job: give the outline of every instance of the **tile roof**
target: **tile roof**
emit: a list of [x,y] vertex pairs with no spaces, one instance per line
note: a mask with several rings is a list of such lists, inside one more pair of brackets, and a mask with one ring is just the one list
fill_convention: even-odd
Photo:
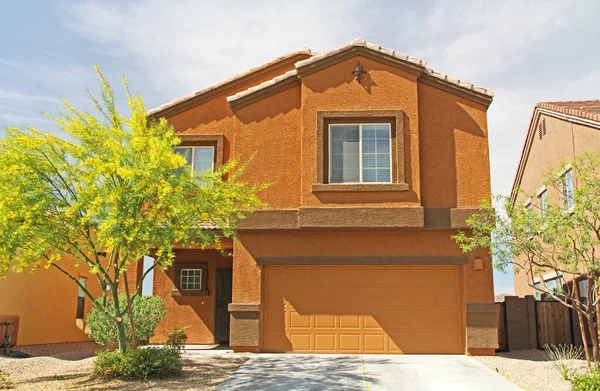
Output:
[[[518,189],[521,184],[523,174],[531,148],[532,144],[534,140],[535,128],[540,115],[540,109],[544,109],[553,112],[580,118],[583,122],[600,129],[600,100],[583,100],[581,101],[569,101],[539,102],[536,104],[530,120],[527,133],[520,158],[519,163],[511,191],[511,202],[514,207],[518,194]],[[596,124],[587,122],[585,120],[597,122]]]
[[581,118],[600,122],[600,100],[585,100],[583,101],[568,101],[546,102],[540,102],[535,105],[537,107],[564,114],[575,116]]
[[[295,66],[297,70],[301,70],[302,68],[333,56],[355,47],[363,47],[384,54],[420,67],[423,73],[434,78],[462,88],[470,90],[490,97],[494,97],[494,92],[485,88],[476,86],[471,83],[465,81],[433,70],[425,67],[426,61],[408,55],[391,49],[384,48],[379,45],[367,42],[359,39],[356,39],[350,43],[329,51],[314,55],[307,59],[296,62]],[[283,75],[277,77],[241,92],[227,98],[228,102],[233,102],[241,98],[269,87],[277,83],[285,80],[293,76],[297,77],[297,71],[293,70]]]
[[459,88],[469,90],[488,97],[487,100],[495,96],[494,92],[465,81],[431,69],[426,67],[426,61],[360,39],[356,39],[351,42],[329,51],[321,53],[312,52],[309,48],[303,48],[280,57],[260,66],[253,68],[201,90],[196,91],[190,94],[148,111],[148,115],[152,115],[190,100],[195,97],[204,94],[284,60],[291,58],[300,54],[307,55],[311,57],[295,63],[296,69],[255,86],[227,97],[227,101],[231,103],[249,95],[269,87],[293,77],[298,77],[298,72],[303,68],[356,47],[362,47],[403,62],[420,70],[424,76]]
[[425,68],[426,61],[413,57],[409,56],[406,54],[382,47],[376,44],[367,42],[361,39],[356,39],[351,42],[337,48],[311,57],[311,58],[297,62],[296,65],[297,68],[308,65],[317,61],[330,57],[353,47],[364,47],[396,58]]
[[279,82],[286,80],[290,78],[297,78],[297,70],[292,70],[285,73],[270,80],[264,82],[256,86],[254,86],[248,89],[237,93],[231,96],[227,97],[227,102],[231,103],[255,92],[276,84]]
[[296,56],[300,54],[310,55],[311,56],[315,54],[308,48],[300,48],[300,49],[285,54],[259,66],[251,68],[244,72],[240,73],[200,90],[198,90],[148,111],[146,115],[152,115],[189,100],[195,97],[206,93],[216,89],[243,77],[244,77],[282,61]]

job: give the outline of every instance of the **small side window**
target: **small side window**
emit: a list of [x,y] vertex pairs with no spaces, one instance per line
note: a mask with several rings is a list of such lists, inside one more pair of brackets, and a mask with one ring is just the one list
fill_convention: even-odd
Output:
[[562,187],[563,205],[564,209],[569,209],[574,206],[573,191],[573,185],[572,170],[570,169],[563,174],[562,179]]
[[[76,319],[83,319],[84,315],[85,305],[85,295],[84,290],[80,287],[79,286],[78,293],[77,306],[76,315]],[[79,282],[85,289],[87,282],[87,278],[83,277],[79,277]]]
[[538,195],[538,202],[540,217],[544,218],[547,212],[548,203],[547,202],[547,192],[548,191],[544,190]]

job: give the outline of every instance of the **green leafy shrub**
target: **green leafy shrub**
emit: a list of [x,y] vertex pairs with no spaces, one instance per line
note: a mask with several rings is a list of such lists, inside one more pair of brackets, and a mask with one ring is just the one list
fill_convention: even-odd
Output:
[[[166,313],[164,300],[157,296],[143,297],[137,296],[132,303],[136,337],[138,341],[148,341],[154,334],[155,329],[158,323],[163,319]],[[98,307],[93,307],[87,317],[87,326],[91,329],[90,337],[97,343],[104,346],[113,347],[118,346],[118,334],[116,324],[114,320]],[[131,343],[131,335],[129,317],[128,312],[122,317],[128,343]],[[124,293],[119,296],[119,306],[123,309],[127,308],[127,299]],[[113,313],[113,305],[111,301],[107,307],[109,313]]]
[[14,384],[9,378],[10,374],[7,372],[0,370],[0,389],[10,389],[14,388]]
[[136,348],[123,353],[116,351],[105,351],[99,352],[94,363],[94,374],[103,377],[113,377],[131,379],[138,379],[161,378],[169,377],[180,373],[182,369],[182,363],[181,358],[177,350],[169,348]]
[[166,346],[177,351],[180,354],[183,348],[187,341],[188,337],[186,331],[187,327],[178,326],[171,329],[167,336]]
[[600,391],[600,370],[594,369],[591,373],[577,377],[572,381],[572,391]]

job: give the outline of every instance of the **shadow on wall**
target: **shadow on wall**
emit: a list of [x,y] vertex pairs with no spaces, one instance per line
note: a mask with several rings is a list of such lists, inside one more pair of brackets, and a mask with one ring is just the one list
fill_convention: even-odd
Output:
[[[458,206],[457,171],[457,164],[466,165],[470,168],[477,168],[470,158],[480,156],[488,151],[482,151],[480,147],[485,147],[470,140],[466,141],[461,146],[461,141],[466,139],[461,133],[465,133],[478,137],[486,137],[481,127],[467,111],[464,107],[478,108],[478,104],[452,94],[435,89],[436,93],[432,93],[433,87],[424,86],[420,90],[419,105],[420,145],[421,193],[424,206],[433,205],[440,207],[453,208]],[[468,184],[462,184],[464,193],[469,192]],[[471,148],[457,151],[457,146]]]

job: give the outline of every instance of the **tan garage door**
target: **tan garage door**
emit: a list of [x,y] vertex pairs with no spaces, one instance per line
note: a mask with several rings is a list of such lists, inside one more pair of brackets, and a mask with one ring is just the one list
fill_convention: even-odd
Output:
[[355,353],[464,353],[464,318],[460,271],[460,266],[295,266],[268,265],[264,269],[263,300],[262,351],[273,352]]

